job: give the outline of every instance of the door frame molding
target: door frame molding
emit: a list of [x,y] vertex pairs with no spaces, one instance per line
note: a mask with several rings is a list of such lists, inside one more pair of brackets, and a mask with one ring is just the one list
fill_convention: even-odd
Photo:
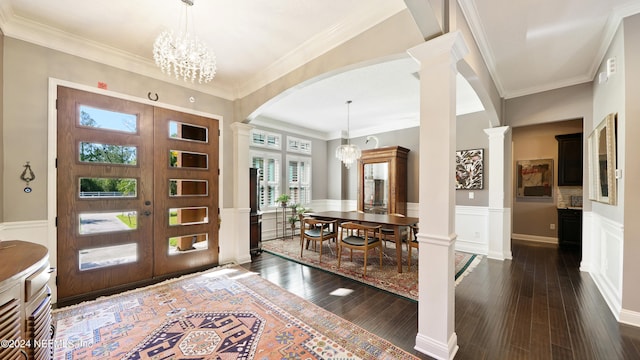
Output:
[[[56,103],[58,86],[63,86],[83,91],[116,98],[195,115],[216,119],[220,122],[219,153],[218,159],[220,171],[218,184],[219,196],[219,206],[221,210],[224,203],[224,188],[223,171],[224,148],[223,143],[224,135],[223,116],[181,107],[169,104],[103,89],[50,77],[48,83],[48,91],[47,138],[48,142],[47,149],[47,238],[46,245],[49,251],[49,260],[51,267],[57,268],[57,230],[56,226],[57,182],[56,160],[57,154],[57,114]],[[49,285],[52,291],[52,303],[57,303],[57,287],[55,283],[55,276],[52,276]]]

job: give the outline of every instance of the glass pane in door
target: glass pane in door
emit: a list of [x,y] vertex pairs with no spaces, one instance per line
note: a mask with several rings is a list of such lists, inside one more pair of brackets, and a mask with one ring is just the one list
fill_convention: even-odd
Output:
[[128,146],[108,144],[104,144],[82,141],[79,145],[79,159],[81,162],[92,163],[112,164],[131,165],[137,165],[137,147],[133,146]]
[[129,231],[137,229],[138,220],[137,211],[133,210],[121,210],[123,211],[109,212],[84,212],[79,214],[79,235],[85,235],[103,233]]
[[80,250],[79,253],[79,269],[82,271],[119,265],[136,262],[138,258],[137,251],[137,244],[135,243],[128,244]]
[[80,199],[93,199],[116,198],[135,198],[137,195],[137,180],[132,178],[88,178],[80,177],[79,194]]
[[97,128],[104,130],[111,130],[129,133],[137,133],[138,129],[137,114],[129,114],[91,107],[86,105],[80,105],[79,109],[80,111],[79,126]]
[[194,251],[208,250],[208,233],[202,233],[200,234],[195,234],[180,236],[173,237],[169,238],[169,255],[176,255]]

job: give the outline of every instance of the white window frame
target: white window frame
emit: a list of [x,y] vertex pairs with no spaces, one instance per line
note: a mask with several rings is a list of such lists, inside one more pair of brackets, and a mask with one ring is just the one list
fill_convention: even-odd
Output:
[[[250,167],[255,167],[254,160],[256,158],[263,158],[263,164],[267,164],[268,160],[273,160],[275,164],[274,175],[274,179],[269,180],[265,174],[261,175],[259,170],[258,185],[266,192],[263,194],[259,193],[258,195],[260,208],[262,210],[273,209],[279,205],[276,200],[281,193],[282,185],[281,172],[282,174],[282,154],[275,152],[252,150],[250,150]],[[273,189],[272,199],[271,203],[268,193],[269,188]]]
[[297,138],[298,137],[287,136],[287,152],[293,152],[311,155],[312,151],[312,140]]
[[[310,204],[312,200],[312,168],[311,157],[291,155],[286,155],[286,183],[287,191],[291,196],[291,202],[306,206]],[[298,176],[296,181],[291,181],[292,175],[290,169],[290,162],[304,163],[305,170],[301,171],[298,164]],[[299,191],[295,191],[296,188]]]
[[251,146],[281,150],[281,141],[282,135],[280,134],[257,129],[253,128],[250,133],[250,142]]

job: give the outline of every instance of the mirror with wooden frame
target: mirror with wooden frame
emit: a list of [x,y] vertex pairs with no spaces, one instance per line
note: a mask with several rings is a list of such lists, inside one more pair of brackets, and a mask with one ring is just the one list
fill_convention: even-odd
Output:
[[613,205],[617,203],[616,161],[616,152],[617,114],[612,113],[607,115],[589,136],[588,143],[590,174],[590,187],[589,191],[590,199],[595,201]]

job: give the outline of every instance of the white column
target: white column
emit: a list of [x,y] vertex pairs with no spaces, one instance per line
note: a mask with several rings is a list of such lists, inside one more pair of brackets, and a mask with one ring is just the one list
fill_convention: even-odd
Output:
[[456,110],[456,64],[468,51],[460,32],[453,32],[436,38],[408,50],[409,54],[420,64],[420,118],[419,195],[419,284],[418,331],[415,349],[438,359],[452,359],[458,350],[457,336],[454,330],[454,295],[455,263],[454,259],[455,239],[455,178]]
[[231,228],[227,228],[224,234],[231,235],[231,240],[224,243],[231,249],[233,249],[233,258],[238,263],[245,263],[251,261],[250,248],[250,215],[249,192],[249,169],[250,165],[249,146],[249,135],[253,126],[243,123],[235,122],[230,125],[234,135],[233,142],[234,151],[233,156],[233,179],[234,183],[233,192],[233,201],[235,212],[234,219],[231,219]]
[[489,222],[488,226],[489,248],[488,257],[494,259],[503,260],[512,258],[511,247],[511,221],[510,194],[512,185],[511,178],[511,128],[506,126],[491,128],[483,130],[489,136],[489,166],[488,170],[489,178]]

